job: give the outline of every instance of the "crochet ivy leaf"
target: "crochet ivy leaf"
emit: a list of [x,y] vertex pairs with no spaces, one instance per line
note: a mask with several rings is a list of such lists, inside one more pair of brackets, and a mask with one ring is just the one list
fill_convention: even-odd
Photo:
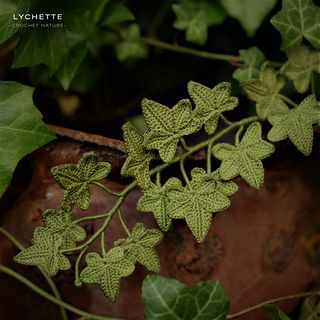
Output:
[[172,179],[170,179],[162,186],[158,186],[152,183],[149,188],[145,190],[143,196],[139,200],[137,205],[137,209],[142,212],[152,212],[160,228],[164,231],[168,231],[170,227],[172,219],[168,216],[167,210],[168,200],[167,193],[171,186]]
[[62,241],[60,248],[63,249],[67,249],[75,247],[76,243],[85,239],[86,238],[86,234],[85,230],[81,227],[74,224],[71,219],[72,215],[69,210],[61,209],[60,210],[54,209],[49,209],[44,212],[43,216],[43,220],[46,227],[46,231],[53,235],[56,234],[61,235]]
[[94,252],[88,253],[86,256],[87,267],[83,269],[80,275],[81,281],[85,283],[94,283],[99,284],[104,294],[110,301],[114,302],[118,295],[120,287],[120,281],[122,277],[126,277],[133,273],[134,269],[134,265],[131,260],[130,260],[125,257],[123,249],[120,247],[116,247],[109,250],[104,258],[100,256]]
[[142,104],[142,109],[145,120],[150,130],[147,131],[145,135],[145,147],[149,150],[155,149],[159,151],[160,156],[163,161],[168,162],[172,160],[176,152],[177,143],[181,137],[193,133],[199,129],[198,124],[194,122],[191,102],[187,99],[181,100],[171,109],[161,104],[151,100],[143,99]]
[[275,142],[289,138],[296,147],[300,151],[306,156],[311,154],[313,142],[313,124],[319,122],[320,118],[320,109],[317,105],[316,99],[314,95],[310,95],[303,100],[297,108],[289,110],[285,113],[281,113],[270,116],[268,120],[273,126],[268,135],[268,140]]
[[282,8],[271,20],[272,25],[281,33],[282,41],[281,50],[288,51],[293,49],[302,43],[303,38],[305,38],[316,48],[320,48],[320,26],[319,22],[320,18],[320,8],[314,4],[312,0],[283,0],[282,4]]
[[185,219],[188,226],[198,242],[203,242],[208,232],[212,219],[212,213],[221,211],[230,206],[230,202],[228,198],[218,190],[215,183],[203,183],[202,176],[202,169],[196,168],[191,171],[192,180],[191,180],[189,185],[183,187],[180,180],[174,178],[171,182],[171,187],[168,193],[169,202],[167,207],[169,216],[176,219]]
[[223,112],[234,109],[238,104],[238,98],[230,96],[231,92],[231,86],[228,82],[223,82],[217,85],[212,89],[209,88],[201,84],[196,82],[190,81],[188,84],[188,91],[191,97],[194,102],[196,107],[194,111],[194,116],[202,123],[200,124],[205,124],[205,129],[208,134],[212,134],[216,129],[218,122],[219,118]]
[[311,79],[314,72],[320,73],[320,52],[310,50],[305,46],[301,46],[288,53],[288,61],[282,66],[281,71],[283,73],[293,82],[294,86],[299,93],[303,93],[307,91],[310,85]]
[[247,80],[254,79],[259,77],[259,70],[262,64],[266,59],[262,51],[256,47],[251,47],[251,48],[243,50],[239,50],[239,54],[245,65],[246,66],[238,68],[234,71],[233,75],[234,76],[232,77],[241,82]]
[[90,200],[90,195],[89,184],[102,179],[108,175],[111,169],[111,165],[107,162],[98,162],[97,158],[94,152],[88,152],[83,154],[83,155],[77,164],[67,164],[54,167],[51,170],[54,177],[57,182],[65,191],[62,201],[62,206],[67,207],[74,204],[78,205],[79,209],[85,210],[88,208]]
[[[290,320],[290,319],[280,308],[275,305],[269,304],[265,305],[263,307],[266,311],[269,319],[274,320]],[[310,320],[312,320],[311,317]]]
[[263,185],[264,173],[263,165],[261,160],[271,155],[274,151],[274,145],[266,141],[261,138],[261,123],[255,122],[248,127],[240,143],[236,146],[226,143],[221,143],[214,146],[212,151],[215,157],[222,161],[220,168],[221,177],[225,180],[229,180],[239,175],[251,186],[258,189]]
[[120,246],[123,250],[125,254],[125,257],[132,261],[134,264],[138,262],[146,267],[149,271],[158,272],[160,271],[160,261],[154,247],[159,244],[163,237],[162,233],[156,229],[148,229],[141,223],[137,223],[134,227],[130,236],[126,239],[120,239],[115,242],[115,246]]
[[33,237],[31,246],[23,250],[17,255],[13,258],[17,263],[36,266],[40,268],[47,276],[51,277],[55,275],[59,270],[67,270],[71,268],[69,260],[61,253],[59,251],[63,242],[63,237],[59,234],[52,234],[45,229],[40,227],[35,229]]
[[143,145],[144,139],[142,135],[128,122],[122,126],[124,136],[125,146],[127,154],[127,158],[121,169],[122,176],[135,177],[138,183],[143,189],[149,186],[151,182],[149,174],[149,164],[153,157],[151,153],[146,151]]
[[284,112],[288,110],[288,106],[284,103],[279,94],[279,92],[285,84],[284,78],[278,77],[273,68],[266,63],[260,69],[259,79],[253,79],[246,81],[242,82],[242,87],[244,91],[250,100],[256,102],[256,111],[258,115],[261,119],[265,119],[271,114],[279,112]]

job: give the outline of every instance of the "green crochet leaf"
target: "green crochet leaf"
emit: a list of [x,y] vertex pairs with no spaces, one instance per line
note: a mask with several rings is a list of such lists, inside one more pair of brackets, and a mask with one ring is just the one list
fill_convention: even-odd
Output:
[[47,276],[51,277],[55,275],[60,270],[67,270],[71,268],[69,260],[62,254],[59,251],[63,242],[63,237],[59,234],[52,234],[45,228],[40,227],[36,228],[34,232],[31,246],[23,250],[17,255],[13,258],[17,263],[36,266],[40,268]]
[[49,209],[44,212],[43,216],[43,220],[45,224],[46,228],[46,232],[52,234],[52,235],[57,234],[61,236],[62,242],[60,248],[63,249],[69,249],[75,247],[76,243],[85,239],[87,234],[83,228],[72,223],[72,215],[69,210],[59,209],[61,210],[55,209]]
[[261,123],[255,122],[248,127],[240,143],[236,146],[226,143],[221,143],[214,146],[212,150],[215,157],[222,161],[220,168],[221,177],[226,180],[229,180],[239,175],[251,186],[258,189],[263,185],[264,175],[264,168],[261,160],[269,156],[274,152],[274,145],[264,140],[261,137]]
[[259,70],[262,64],[266,59],[262,51],[256,47],[252,47],[248,49],[239,50],[239,54],[245,65],[244,67],[237,68],[233,73],[233,78],[241,82],[247,80],[254,79],[259,77]]
[[320,52],[310,50],[307,46],[301,46],[288,53],[288,61],[282,66],[281,71],[283,73],[293,82],[294,86],[299,93],[304,93],[309,89],[310,83],[313,76],[313,72],[320,73]]
[[174,279],[165,278],[154,275],[149,275],[144,279],[142,287],[142,298],[144,306],[146,320],[210,320],[225,320],[228,312],[229,302],[226,294],[222,286],[218,280],[212,280],[196,284],[195,286],[190,287]]
[[276,306],[271,304],[266,304],[268,305],[264,305],[263,307],[266,311],[269,319],[274,320],[290,320],[290,319],[281,309]]
[[272,25],[281,33],[282,41],[281,50],[288,51],[293,49],[302,43],[303,38],[307,39],[315,48],[320,48],[320,8],[314,4],[312,0],[283,0],[282,4],[282,8],[271,20]]
[[88,152],[83,154],[83,155],[77,164],[67,164],[54,167],[51,170],[54,177],[57,182],[65,191],[62,201],[62,206],[67,207],[71,205],[76,204],[80,209],[85,210],[88,208],[90,201],[90,195],[89,184],[104,178],[108,175],[111,169],[111,165],[107,162],[98,162],[97,158],[94,152]]
[[246,81],[242,82],[242,87],[244,91],[250,100],[256,102],[256,110],[258,115],[261,119],[265,119],[271,114],[288,111],[288,107],[285,103],[281,98],[279,92],[285,84],[284,78],[277,77],[275,70],[266,63],[260,69],[259,79],[253,79]]
[[124,124],[122,128],[124,135],[125,146],[127,154],[127,158],[121,169],[121,173],[123,176],[134,177],[137,181],[141,188],[146,189],[151,183],[149,172],[149,164],[153,157],[151,153],[146,151],[143,145],[144,139],[142,135],[129,123]]
[[171,219],[167,212],[168,199],[167,195],[168,187],[170,190],[170,179],[162,186],[158,186],[152,183],[144,192],[143,190],[143,196],[139,200],[137,205],[137,209],[142,212],[152,212],[160,228],[165,232],[169,230],[171,223]]
[[87,267],[83,269],[80,275],[81,281],[85,283],[92,283],[99,284],[104,294],[110,301],[114,302],[118,295],[120,287],[120,281],[122,277],[126,277],[133,273],[134,269],[134,265],[131,260],[130,260],[125,257],[123,249],[120,247],[116,247],[109,250],[109,251],[104,258],[93,252],[88,253],[86,256]]
[[196,82],[190,81],[188,84],[188,91],[196,107],[194,111],[194,116],[202,123],[200,124],[205,124],[205,129],[208,134],[212,134],[216,129],[218,123],[218,119],[224,111],[228,111],[234,109],[238,104],[238,98],[230,96],[231,92],[231,86],[228,82],[223,82],[217,85],[212,89],[209,88],[201,84]]
[[141,223],[137,223],[134,227],[130,236],[126,239],[120,239],[115,242],[115,246],[120,246],[123,250],[127,259],[131,260],[134,264],[138,262],[146,267],[149,271],[158,272],[160,271],[160,261],[154,247],[159,244],[163,237],[162,233],[156,229],[148,229]]
[[144,117],[149,129],[145,134],[145,138],[144,143],[146,148],[149,150],[155,149],[159,151],[160,156],[163,161],[168,162],[172,160],[176,152],[176,148],[180,138],[195,132],[199,130],[199,125],[194,121],[191,103],[188,99],[181,100],[171,109],[161,104],[151,100],[143,99],[142,104],[142,109]]
[[268,135],[268,140],[275,142],[289,138],[296,147],[300,151],[306,156],[311,154],[313,142],[313,124],[319,122],[320,118],[320,109],[317,103],[314,95],[310,95],[301,102],[299,106],[284,113],[275,114],[270,116],[268,120],[273,126]]
[[196,168],[191,171],[192,180],[190,181],[190,185],[183,187],[180,180],[175,178],[171,178],[171,185],[168,194],[169,202],[167,208],[169,216],[175,219],[185,219],[188,226],[198,242],[203,242],[208,232],[212,219],[212,213],[224,210],[230,206],[230,200],[222,193],[218,189],[214,180],[209,183],[203,183],[203,170],[199,168]]

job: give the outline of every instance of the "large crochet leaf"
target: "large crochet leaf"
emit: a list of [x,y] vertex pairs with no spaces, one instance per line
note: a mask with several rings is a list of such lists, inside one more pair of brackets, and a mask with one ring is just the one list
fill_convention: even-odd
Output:
[[143,188],[145,188],[149,186],[151,182],[149,174],[149,164],[153,157],[151,153],[146,151],[143,145],[144,139],[142,135],[128,122],[122,126],[124,136],[125,146],[127,154],[127,158],[121,169],[121,174],[124,176],[135,177],[139,185]]
[[230,96],[231,92],[231,86],[228,82],[223,82],[211,89],[201,84],[196,82],[190,81],[188,84],[188,90],[191,97],[194,102],[196,107],[194,111],[195,117],[200,121],[201,125],[205,123],[205,129],[208,134],[212,134],[216,129],[218,122],[219,118],[223,112],[234,109],[238,104],[238,98]]
[[134,269],[134,265],[131,260],[130,260],[125,257],[123,249],[120,247],[116,247],[109,250],[109,251],[104,258],[93,252],[88,253],[86,256],[87,267],[83,269],[80,275],[80,279],[85,283],[94,283],[99,284],[105,296],[111,301],[115,301],[118,295],[120,287],[120,281],[122,277],[126,277],[133,273]]
[[126,239],[120,239],[115,242],[115,246],[120,246],[124,251],[125,257],[131,260],[134,264],[138,262],[146,267],[149,271],[158,272],[160,271],[160,261],[158,256],[155,250],[155,246],[160,243],[163,237],[162,233],[156,229],[148,229],[141,223],[137,223],[134,227],[130,236]]
[[111,165],[107,162],[98,162],[97,158],[94,152],[88,152],[83,154],[83,155],[77,164],[67,164],[54,167],[51,170],[54,177],[57,182],[65,191],[62,201],[62,206],[67,207],[74,204],[78,205],[79,209],[85,210],[88,208],[90,200],[90,195],[89,184],[104,178],[108,175],[111,169]]
[[245,92],[250,100],[256,102],[256,110],[258,115],[261,119],[265,119],[271,114],[279,112],[284,112],[288,110],[288,106],[284,103],[279,94],[279,92],[285,84],[284,78],[277,77],[275,70],[266,63],[260,69],[259,79],[253,79],[246,81],[242,82],[242,87]]
[[168,195],[169,200],[168,207],[168,213],[171,218],[180,219],[185,219],[188,226],[198,242],[203,242],[208,232],[212,219],[212,213],[221,211],[230,206],[230,201],[225,195],[218,190],[215,183],[202,183],[202,173],[196,168],[191,171],[192,180],[190,181],[190,185],[183,187],[180,180],[175,178],[171,178],[171,186]]
[[271,20],[271,22],[276,29],[281,33],[282,41],[281,50],[288,51],[293,49],[302,43],[303,38],[305,38],[316,48],[320,48],[320,8],[314,4],[312,0],[283,0],[282,5],[282,10],[277,13]]
[[299,93],[303,93],[307,91],[310,85],[311,79],[313,76],[313,72],[320,73],[320,52],[310,50],[307,46],[301,46],[288,53],[288,61],[282,66],[281,71],[283,73],[293,82],[294,86]]
[[317,105],[316,99],[314,95],[310,95],[301,102],[299,106],[286,112],[273,115],[268,118],[268,120],[273,126],[268,135],[268,139],[274,142],[283,140],[289,138],[296,147],[300,151],[305,155],[310,155],[312,151],[313,139],[313,124],[319,122],[320,118],[320,109]]
[[263,165],[261,160],[267,157],[274,152],[274,145],[264,140],[261,137],[261,126],[257,121],[248,127],[240,143],[236,146],[226,143],[221,143],[214,146],[212,151],[215,157],[222,161],[220,168],[221,177],[226,180],[229,180],[239,175],[251,186],[255,188],[259,188],[263,185],[264,173]]
[[23,250],[17,255],[14,258],[15,261],[21,264],[30,265],[36,266],[40,268],[43,273],[50,277],[54,276],[59,270],[67,270],[71,268],[70,262],[64,255],[59,252],[61,246],[63,242],[63,237],[59,234],[52,234],[44,228],[36,228],[33,237],[31,246]]
[[187,99],[181,100],[171,109],[163,105],[151,100],[143,99],[142,104],[142,109],[144,117],[149,129],[145,135],[145,145],[148,150],[154,149],[159,150],[159,154],[163,161],[168,162],[174,157],[179,139],[184,136],[193,133],[199,129],[198,124],[194,122],[191,102]]
[[86,236],[86,232],[83,228],[72,223],[72,215],[69,210],[59,209],[61,210],[55,209],[49,209],[44,212],[43,216],[43,220],[45,224],[46,232],[52,234],[52,235],[57,234],[61,236],[62,242],[60,248],[63,249],[67,249],[75,247],[77,241],[78,242],[84,240]]

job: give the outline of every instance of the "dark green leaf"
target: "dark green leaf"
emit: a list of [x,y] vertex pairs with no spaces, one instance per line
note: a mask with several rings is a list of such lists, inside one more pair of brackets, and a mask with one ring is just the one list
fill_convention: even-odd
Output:
[[116,0],[116,1],[108,3],[106,10],[105,9],[106,14],[103,18],[102,25],[104,26],[108,26],[110,25],[124,22],[134,20],[135,18],[131,11],[130,11],[126,5],[118,0]]
[[265,305],[264,308],[266,311],[268,315],[269,319],[274,320],[289,320],[291,319],[276,306],[275,305],[267,304],[269,305]]
[[307,297],[303,302],[301,306],[300,312],[298,320],[319,320],[320,314],[320,305],[318,297],[314,296],[309,296],[311,297]]

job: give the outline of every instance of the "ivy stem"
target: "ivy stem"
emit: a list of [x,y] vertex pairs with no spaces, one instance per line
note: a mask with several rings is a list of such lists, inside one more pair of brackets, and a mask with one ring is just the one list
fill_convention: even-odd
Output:
[[244,128],[244,126],[240,126],[236,133],[235,138],[235,143],[236,147],[238,145],[240,141],[240,137],[242,132]]
[[122,217],[121,211],[119,207],[118,211],[118,215],[120,222],[128,237],[132,236],[131,235],[131,234]]
[[73,306],[58,299],[37,286],[28,279],[11,269],[5,266],[0,264],[0,272],[2,272],[14,278],[28,287],[33,291],[38,294],[44,298],[73,313],[87,319],[96,320],[118,320],[120,319],[105,317],[85,312]]
[[309,292],[304,292],[296,294],[280,297],[268,300],[258,304],[242,310],[236,313],[227,315],[227,319],[233,319],[241,316],[245,314],[265,306],[265,305],[272,304],[283,301],[301,298],[305,298],[311,296],[320,296],[320,291],[307,291]]
[[80,286],[81,284],[81,282],[79,274],[79,265],[83,255],[84,255],[85,251],[87,250],[88,246],[86,246],[80,253],[78,256],[76,260],[75,267],[75,278],[74,282],[76,286]]
[[207,52],[198,50],[191,48],[178,45],[171,44],[155,39],[147,37],[142,38],[144,39],[145,43],[149,45],[167,50],[195,56],[203,58],[211,59],[215,60],[226,61],[230,63],[233,62],[239,62],[243,60],[238,56],[234,55],[230,55],[218,53]]
[[182,175],[185,182],[189,187],[191,189],[192,189],[191,185],[185,170],[184,165],[184,159],[181,159],[180,162],[180,170]]
[[280,94],[279,95],[283,101],[287,102],[288,104],[296,108],[297,106],[298,108],[298,104],[297,104],[289,98],[287,96]]
[[120,195],[121,194],[110,189],[106,186],[99,182],[95,181],[94,181],[91,183],[99,187],[108,193],[112,195],[117,196],[119,197]]
[[160,172],[157,172],[156,175],[156,183],[157,187],[161,187],[161,176]]
[[190,147],[188,146],[187,145],[184,138],[182,136],[180,139],[180,142],[182,146],[186,151],[190,150]]
[[206,162],[207,172],[209,175],[211,172],[211,151],[213,143],[212,141],[208,144],[207,151],[207,157],[206,161],[208,162]]
[[221,118],[226,125],[232,125],[233,123],[233,122],[229,120],[223,115],[221,115]]
[[76,223],[80,223],[84,221],[93,220],[99,219],[107,217],[110,213],[108,212],[106,213],[98,214],[96,215],[88,216],[81,218],[78,219],[73,221],[73,223],[78,224]]
[[100,245],[101,243],[101,249],[102,257],[104,258],[106,257],[105,242],[105,231],[104,229],[101,233],[100,240],[101,240]]

